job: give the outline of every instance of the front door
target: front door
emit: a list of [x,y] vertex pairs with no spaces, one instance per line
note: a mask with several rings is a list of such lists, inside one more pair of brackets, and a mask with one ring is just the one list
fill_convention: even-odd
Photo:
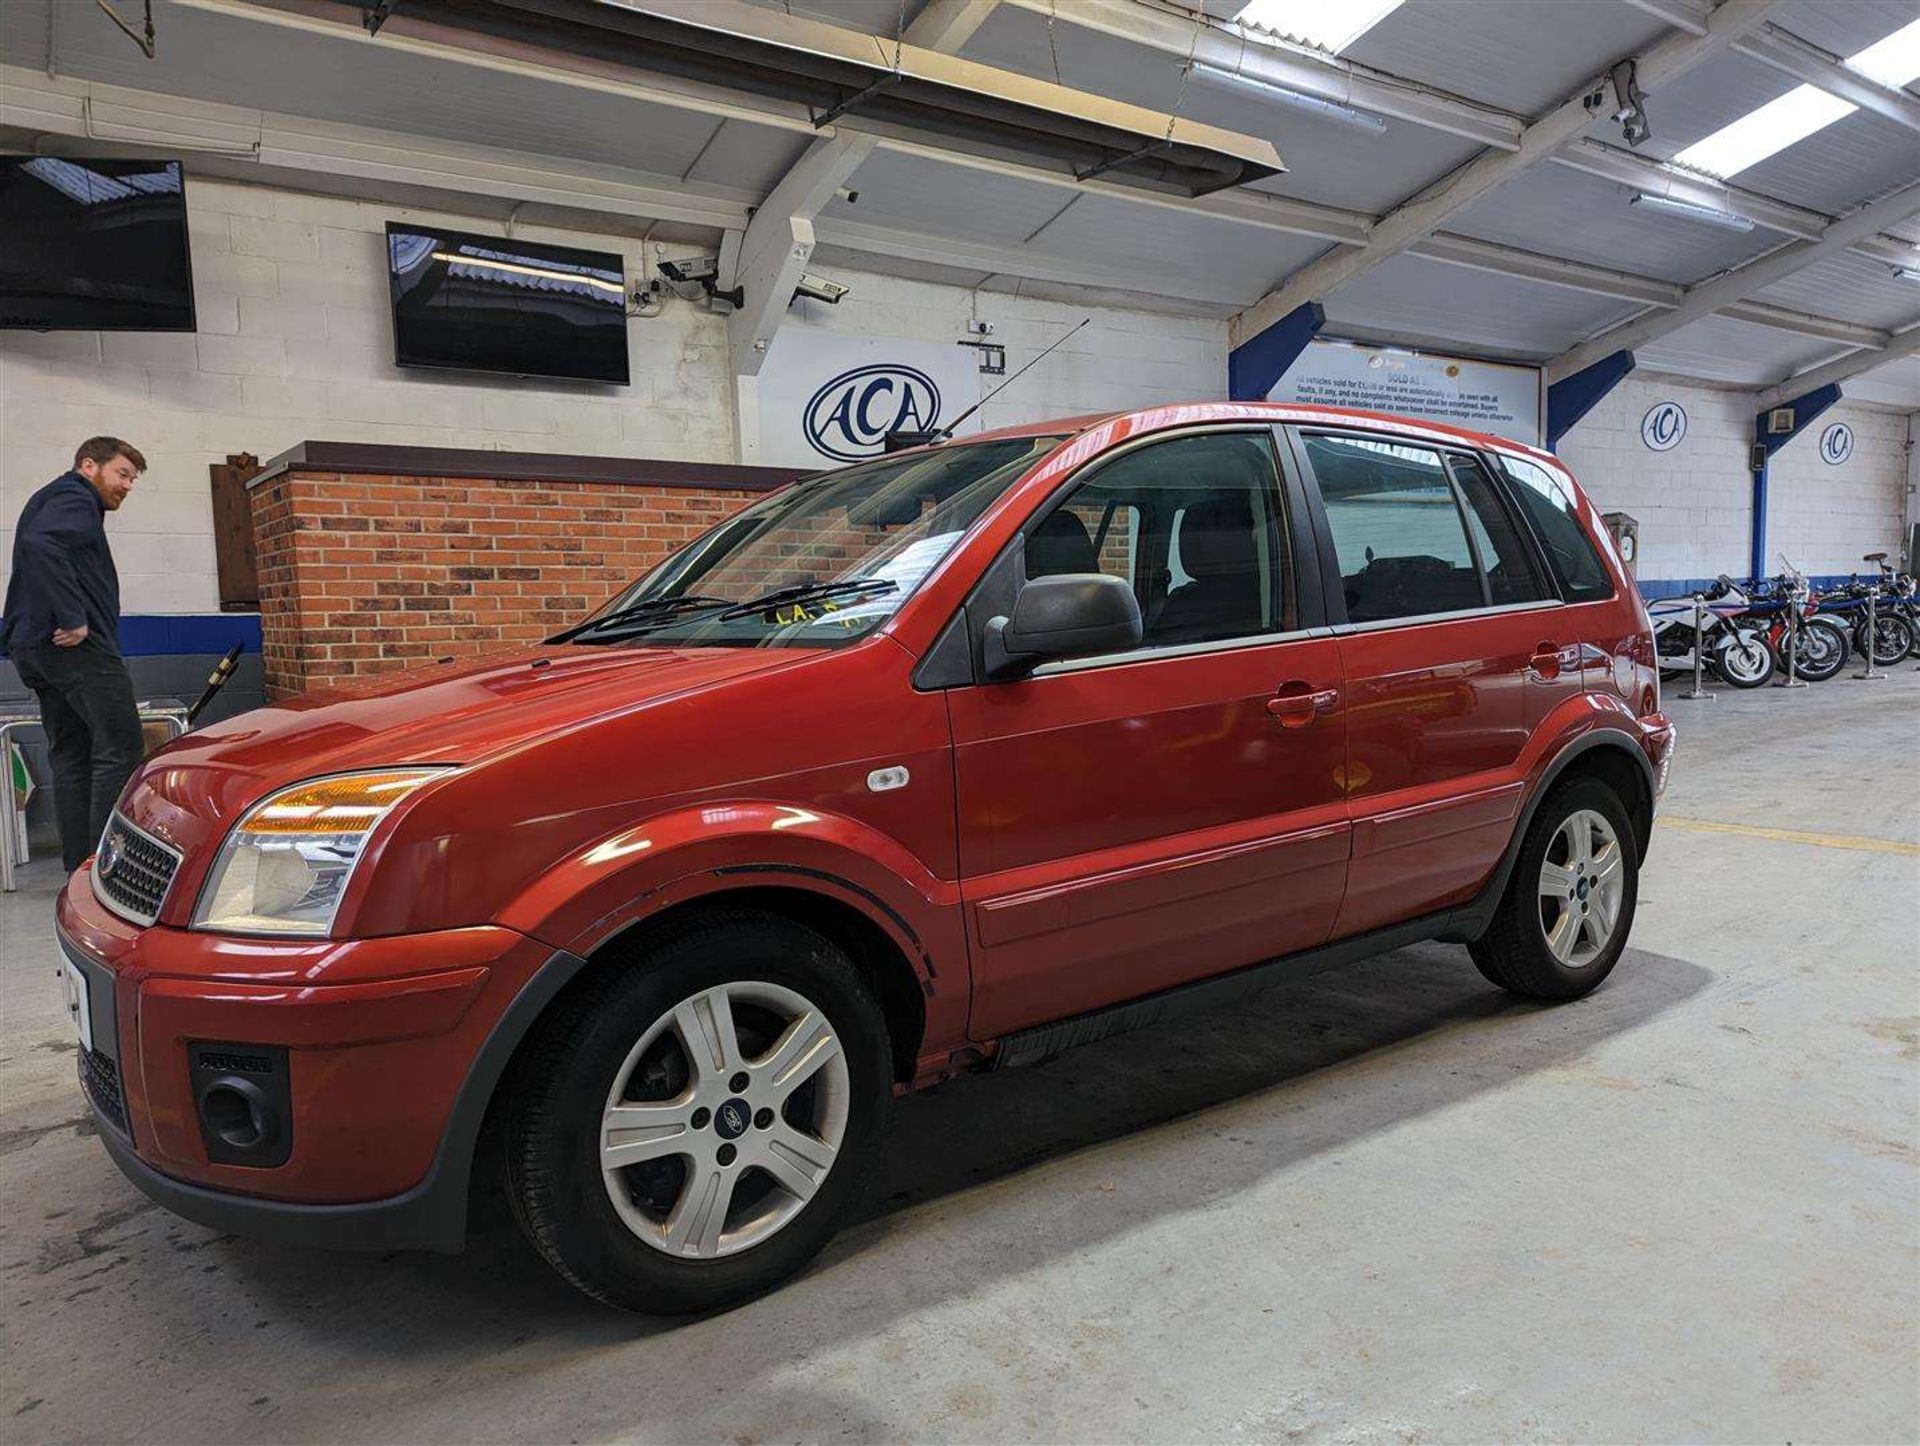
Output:
[[963,889],[975,957],[972,1032],[979,1039],[1096,1008],[1325,941],[1337,912],[1346,869],[1348,827],[1339,785],[1346,730],[1337,642],[1302,628],[1287,497],[1276,466],[1273,433],[1267,429],[1198,432],[1141,444],[1094,466],[1025,530],[1025,575],[1105,570],[1134,586],[1145,625],[1141,647],[1125,654],[1046,665],[1028,679],[952,690]]

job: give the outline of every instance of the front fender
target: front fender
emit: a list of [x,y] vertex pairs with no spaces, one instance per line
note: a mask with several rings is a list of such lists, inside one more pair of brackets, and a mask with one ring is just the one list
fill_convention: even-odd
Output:
[[860,911],[892,940],[913,968],[927,1008],[926,1047],[963,1044],[969,980],[958,883],[937,878],[910,850],[879,830],[843,815],[789,804],[751,800],[701,803],[663,812],[581,848],[531,882],[498,916],[499,922],[583,958],[627,928],[674,905],[743,889],[776,886],[822,895]]

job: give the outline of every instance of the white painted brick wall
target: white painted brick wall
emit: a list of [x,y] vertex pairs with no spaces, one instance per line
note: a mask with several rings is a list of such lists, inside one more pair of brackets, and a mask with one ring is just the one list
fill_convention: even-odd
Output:
[[[1633,377],[1615,389],[1564,438],[1558,452],[1602,510],[1631,512],[1641,523],[1640,577],[1653,580],[1745,575],[1748,568],[1751,474],[1746,467],[1754,414],[1747,395]],[[1906,506],[1906,418],[1900,414],[1841,404],[1775,454],[1769,472],[1768,571],[1776,571],[1783,552],[1808,574],[1843,573],[1859,568],[1862,553],[1883,548],[1896,551]],[[1650,408],[1666,400],[1677,401],[1689,415],[1688,431],[1679,445],[1666,453],[1651,452],[1640,440],[1641,421]],[[1817,455],[1819,433],[1836,420],[1852,426],[1856,440],[1852,459],[1841,467],[1826,466]]]
[[[402,371],[393,366],[384,247],[387,220],[435,221],[495,233],[497,222],[214,181],[190,181],[188,195],[198,334],[0,333],[0,583],[11,555],[12,525],[28,494],[69,466],[73,448],[90,434],[120,434],[143,449],[151,465],[130,502],[109,523],[129,613],[217,610],[207,467],[240,450],[265,458],[305,440],[360,441],[717,461],[735,460],[733,402],[725,355],[725,320],[680,301],[630,327],[631,387],[559,384]],[[1226,360],[1225,323],[1057,303],[856,273],[853,293],[838,308],[802,301],[803,323],[873,335],[958,338],[971,317],[991,319],[1014,367],[1090,313],[1096,321],[982,413],[984,425],[1223,394]],[[521,237],[621,252],[631,278],[651,274],[637,239],[525,227]]]

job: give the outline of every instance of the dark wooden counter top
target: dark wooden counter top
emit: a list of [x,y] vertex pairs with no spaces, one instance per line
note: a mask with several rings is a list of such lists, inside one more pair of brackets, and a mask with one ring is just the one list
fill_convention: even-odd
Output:
[[482,478],[516,481],[548,481],[763,492],[771,491],[808,473],[800,469],[603,456],[515,452],[370,443],[306,441],[274,457],[247,484],[250,489],[288,472],[395,475],[428,478]]

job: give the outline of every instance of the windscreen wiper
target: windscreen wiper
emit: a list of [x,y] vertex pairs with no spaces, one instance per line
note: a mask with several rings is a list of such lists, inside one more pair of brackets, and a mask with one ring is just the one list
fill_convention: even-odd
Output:
[[785,606],[843,597],[878,595],[897,590],[898,584],[890,579],[874,577],[817,583],[794,584],[733,605],[718,615],[721,620],[739,619]]
[[729,607],[734,600],[713,596],[689,594],[670,597],[657,597],[608,613],[596,616],[544,639],[549,646],[569,642],[585,634],[629,622],[640,624],[658,619],[663,620],[684,611]]

